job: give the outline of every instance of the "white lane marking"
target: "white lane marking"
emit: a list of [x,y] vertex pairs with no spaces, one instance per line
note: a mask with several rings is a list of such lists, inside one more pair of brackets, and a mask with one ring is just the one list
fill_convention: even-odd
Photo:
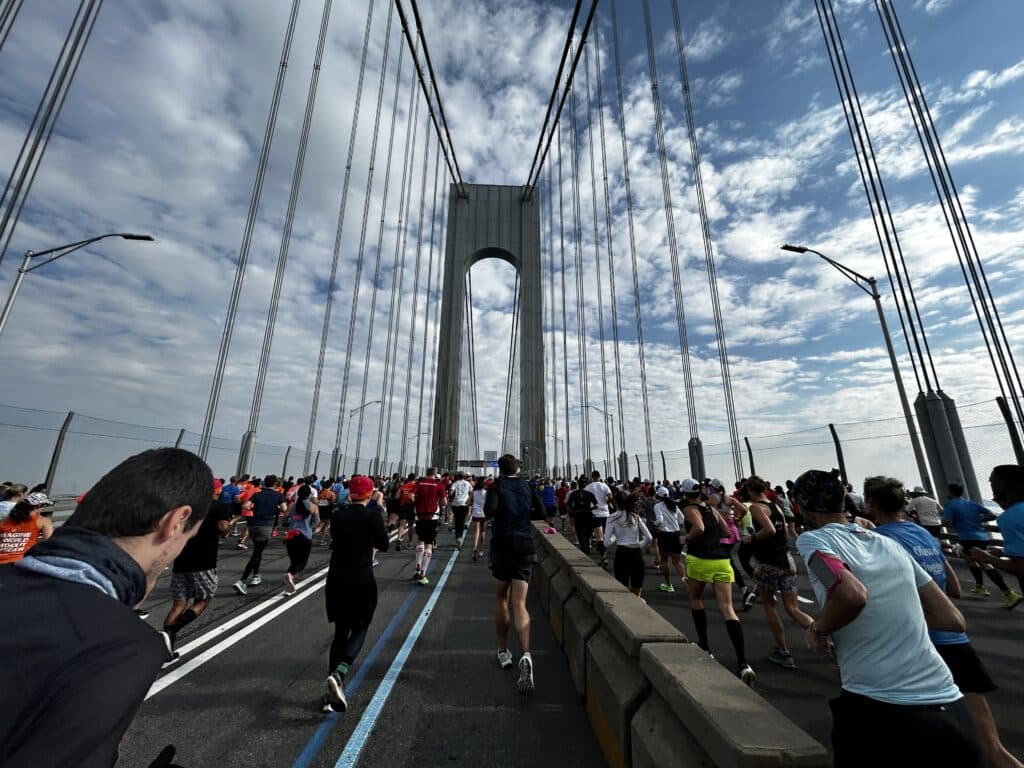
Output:
[[452,554],[441,577],[387,672],[353,732],[334,768],[351,768],[355,765],[398,678],[435,605],[441,594],[459,553],[457,548]]

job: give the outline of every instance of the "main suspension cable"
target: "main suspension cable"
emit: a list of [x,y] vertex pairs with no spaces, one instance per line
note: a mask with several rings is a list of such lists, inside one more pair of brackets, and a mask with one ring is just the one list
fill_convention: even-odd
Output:
[[553,186],[552,161],[549,157],[547,164],[547,192],[548,228],[546,241],[548,245],[549,280],[551,351],[551,387],[553,450],[553,467],[558,475],[560,465],[558,444],[559,439],[558,399],[557,392],[557,323],[556,316],[557,308],[555,296],[555,282],[556,278],[555,263],[553,204],[554,191]]
[[[563,378],[565,417],[565,452],[566,466],[571,468],[571,453],[570,410],[568,388],[569,384],[568,365],[567,332],[565,241],[564,232],[564,211],[561,121],[557,119],[556,124],[558,136],[557,148],[559,229],[561,266],[560,279],[562,314],[562,340]],[[566,473],[571,474],[571,470]]]

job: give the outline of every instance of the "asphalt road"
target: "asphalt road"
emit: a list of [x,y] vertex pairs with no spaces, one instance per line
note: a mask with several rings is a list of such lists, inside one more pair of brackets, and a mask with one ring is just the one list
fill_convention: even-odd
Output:
[[[119,766],[146,766],[169,743],[177,748],[176,765],[187,766],[364,766],[530,766],[549,763],[553,745],[563,745],[557,762],[564,768],[605,765],[581,703],[575,695],[565,661],[535,598],[530,599],[536,690],[531,698],[516,692],[513,673],[497,668],[493,624],[493,583],[484,561],[472,563],[470,547],[458,554],[443,585],[440,580],[454,553],[451,534],[444,533],[430,570],[431,587],[411,584],[413,552],[385,552],[377,570],[379,605],[365,648],[348,676],[349,709],[345,714],[322,715],[319,708],[333,628],[325,619],[322,582],[329,551],[316,548],[298,594],[288,598],[280,596],[287,559],[280,539],[273,540],[264,558],[263,583],[241,598],[231,588],[249,554],[235,550],[234,539],[226,540],[220,552],[221,588],[207,613],[180,635],[181,660],[164,672],[124,738]],[[164,577],[147,603],[152,626],[160,626],[169,603]],[[418,622],[423,629],[400,672],[387,673]],[[373,726],[364,715],[380,705],[383,688],[394,685]],[[363,743],[357,763],[338,762],[344,749]],[[432,594],[438,594],[432,609],[424,612]]]
[[[747,657],[758,675],[755,690],[824,745],[830,748],[831,716],[828,701],[838,695],[840,689],[839,674],[827,657],[812,654],[804,644],[802,631],[786,615],[780,603],[777,607],[786,629],[788,643],[799,666],[798,670],[787,670],[767,661],[775,646],[759,602],[748,612],[739,614],[743,625]],[[957,602],[966,619],[972,643],[999,689],[988,696],[1004,745],[1019,758],[1024,758],[1024,668],[1020,661],[1024,652],[1024,604],[1009,612],[1000,607],[1001,597],[991,584],[987,583],[994,596],[986,599],[965,597]],[[692,640],[696,636],[685,591],[676,583],[676,593],[668,594],[657,590],[661,578],[653,568],[649,568],[643,596],[649,604]],[[718,660],[731,671],[735,671],[735,657],[720,613],[708,589],[704,601],[708,614],[710,648]],[[802,604],[802,609],[813,616],[817,611],[813,593],[805,575],[798,577],[799,595],[812,602]],[[953,561],[965,592],[973,585],[973,579],[959,561]],[[740,589],[734,588],[736,610],[740,611]]]

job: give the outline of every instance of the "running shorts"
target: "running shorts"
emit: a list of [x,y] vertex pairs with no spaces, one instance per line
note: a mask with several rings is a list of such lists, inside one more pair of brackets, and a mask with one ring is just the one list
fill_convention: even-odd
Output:
[[954,681],[963,693],[985,694],[996,690],[997,686],[988,674],[981,661],[970,643],[959,643],[957,644],[936,644],[935,648],[946,663],[952,674]]
[[545,513],[547,518],[552,518],[556,516],[558,511],[556,505],[545,505]]
[[216,594],[218,586],[218,572],[216,568],[207,570],[183,573],[173,573],[169,589],[172,600],[194,600],[199,601],[212,599]]
[[770,593],[778,592],[783,593],[797,592],[795,581],[795,567],[783,569],[773,565],[759,563],[754,569],[754,578],[758,587]]
[[729,559],[705,559],[696,557],[692,555],[686,555],[687,575],[689,579],[705,583],[733,583],[736,579]]
[[615,579],[628,588],[633,589],[640,589],[643,585],[645,573],[645,566],[642,550],[638,547],[619,546],[616,551],[613,568]]
[[606,523],[608,519],[608,516],[603,516],[601,517],[594,515],[592,517],[592,530],[599,528],[604,531],[606,527]]
[[533,538],[513,537],[491,540],[490,557],[490,565],[492,573],[496,580],[503,582],[515,580],[529,582],[536,559]]
[[432,520],[417,520],[415,524],[415,531],[418,541],[424,544],[432,545],[436,544],[438,525],[440,521]]
[[249,528],[250,537],[254,543],[265,542],[270,541],[272,530],[272,526],[266,525],[255,526],[250,523]]
[[334,505],[326,505],[318,507],[318,512],[320,521],[329,523],[333,517]]
[[410,505],[400,506],[399,515],[399,519],[411,522],[415,520],[415,505],[409,504]]
[[386,502],[386,511],[389,516],[398,516],[401,511],[401,505],[398,499],[388,499]]
[[656,534],[658,549],[659,553],[663,556],[668,555],[681,555],[682,551],[681,536],[680,532],[659,532]]

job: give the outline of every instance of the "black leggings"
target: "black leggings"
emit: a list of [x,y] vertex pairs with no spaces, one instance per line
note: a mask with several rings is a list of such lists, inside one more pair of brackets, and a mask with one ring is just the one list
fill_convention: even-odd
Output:
[[636,589],[642,588],[645,574],[645,568],[642,550],[638,547],[617,546],[613,569],[615,578],[627,588]]
[[289,539],[286,537],[285,544],[290,563],[288,572],[294,576],[304,570],[308,562],[310,555],[313,541],[300,534]]
[[242,579],[244,581],[251,575],[258,575],[261,565],[263,553],[269,542],[269,539],[253,540],[253,550],[249,560],[243,572]]
[[591,552],[590,543],[593,530],[593,516],[588,512],[576,512],[573,519],[574,526],[576,533],[578,545],[581,551],[589,556]]
[[457,539],[461,539],[462,536],[466,528],[466,521],[469,510],[468,506],[453,506],[452,509],[454,520],[454,534]]
[[363,647],[377,605],[377,588],[374,580],[362,583],[338,585],[329,582],[328,603],[328,618],[335,623],[335,631],[329,654],[329,671],[333,672],[341,662],[351,665]]

